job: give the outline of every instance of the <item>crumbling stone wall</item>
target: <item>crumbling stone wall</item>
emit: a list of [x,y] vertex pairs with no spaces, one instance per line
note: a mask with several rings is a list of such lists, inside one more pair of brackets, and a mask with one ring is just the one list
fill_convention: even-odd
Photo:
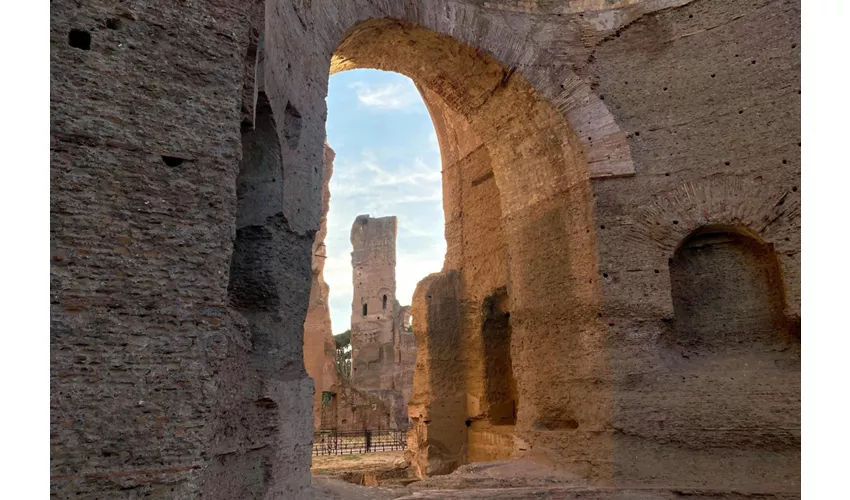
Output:
[[[463,370],[452,393],[431,392],[421,409],[450,429],[488,420],[482,324],[484,299],[505,286],[518,408],[512,438],[518,450],[599,483],[793,493],[799,490],[799,375],[797,350],[765,351],[773,338],[739,331],[750,353],[681,355],[678,301],[687,296],[688,269],[700,269],[676,250],[706,226],[749,237],[773,253],[780,278],[758,281],[745,269],[768,260],[739,242],[718,251],[721,265],[748,279],[738,291],[771,287],[793,334],[800,319],[800,3],[792,0],[672,0],[620,2],[290,1],[81,3],[61,0],[51,3],[51,490],[53,497],[308,498],[311,382],[304,369],[302,328],[311,286],[311,248],[321,220],[322,166],[328,73],[366,66],[405,73],[454,113],[447,130],[470,130],[479,146],[461,149],[446,171],[447,273],[453,275],[458,359]],[[719,396],[708,382],[725,362],[755,385],[721,381],[729,393],[722,410],[709,403]],[[466,211],[476,188],[499,194],[496,202],[481,201],[477,214]],[[504,265],[487,272],[479,259],[498,259],[484,247],[504,248]],[[477,247],[484,228],[500,226],[502,236]],[[446,397],[452,411],[435,412]],[[753,366],[775,365],[766,374]]]
[[[401,425],[407,425],[407,405],[412,389],[416,345],[413,335],[404,328],[404,311],[395,297],[396,285],[395,277],[397,217],[372,218],[363,214],[355,219],[351,232],[352,253],[353,293],[351,324],[352,365],[351,384],[359,390],[380,395],[386,399],[386,404],[394,409],[394,420]],[[397,404],[395,392],[401,396],[402,404]]]
[[414,329],[419,345],[417,356],[413,395],[409,407],[411,426],[408,436],[408,454],[412,466],[419,477],[450,473],[468,460],[468,424],[455,417],[466,414],[467,400],[465,374],[468,368],[464,360],[461,301],[462,290],[459,275],[455,270],[431,275],[420,281],[414,293],[412,311],[416,319]]
[[315,430],[322,428],[322,422],[325,393],[334,394],[340,378],[336,368],[335,357],[335,345],[333,337],[329,305],[329,287],[324,279],[324,266],[327,255],[324,241],[327,234],[327,216],[330,199],[329,185],[333,170],[334,151],[325,143],[323,182],[322,215],[320,230],[316,234],[313,245],[312,264],[312,284],[309,304],[304,324],[304,357],[305,369],[314,382],[313,409],[313,425]]
[[[442,98],[434,92],[419,86],[419,90],[434,122],[440,146],[443,166],[443,198],[446,227],[447,250],[444,268],[457,270],[469,278],[462,281],[464,298],[461,302],[464,334],[462,338],[466,369],[464,374],[467,394],[466,418],[468,425],[467,461],[497,460],[511,457],[515,453],[514,430],[515,419],[504,419],[501,415],[510,405],[514,414],[518,408],[516,400],[502,400],[496,392],[487,390],[489,372],[498,371],[511,380],[513,368],[509,360],[510,338],[493,339],[485,329],[488,315],[495,295],[505,296],[499,303],[503,310],[509,308],[507,297],[507,251],[504,238],[498,188],[495,181],[492,162],[486,145],[463,116],[450,108]],[[501,356],[492,356],[495,345],[503,350]]]
[[294,165],[308,163],[309,153],[284,137],[287,99],[279,93],[270,99],[256,78],[260,35],[265,25],[262,2],[75,2],[51,2],[51,495],[55,498],[212,498],[309,497],[310,409],[311,383],[303,369],[301,331],[310,285],[310,247],[317,224],[286,208],[282,188]]
[[393,389],[395,347],[395,281],[397,217],[372,218],[367,215],[360,215],[355,220],[351,228],[353,293],[351,320],[352,370],[351,377],[353,385],[362,390]]
[[399,407],[404,407],[398,392],[392,391],[388,394],[381,391],[361,391],[353,387],[349,380],[341,379],[338,383],[331,388],[329,399],[323,402],[320,410],[321,430],[355,431],[389,429],[396,427],[395,416]]
[[407,412],[407,406],[412,396],[416,357],[416,339],[412,331],[409,331],[411,306],[402,306],[396,301],[394,305],[396,314],[394,318],[395,340],[396,345],[394,349],[395,362],[393,387],[400,391],[402,396],[403,407],[399,410],[402,416],[402,420],[406,420]]

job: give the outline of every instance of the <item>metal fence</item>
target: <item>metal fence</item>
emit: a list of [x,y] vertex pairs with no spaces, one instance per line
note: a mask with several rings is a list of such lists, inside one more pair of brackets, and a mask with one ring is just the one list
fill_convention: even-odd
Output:
[[406,450],[406,435],[407,429],[394,429],[392,430],[374,430],[352,431],[322,430],[314,433],[312,452],[313,456],[324,455],[335,455],[358,454],[385,451]]

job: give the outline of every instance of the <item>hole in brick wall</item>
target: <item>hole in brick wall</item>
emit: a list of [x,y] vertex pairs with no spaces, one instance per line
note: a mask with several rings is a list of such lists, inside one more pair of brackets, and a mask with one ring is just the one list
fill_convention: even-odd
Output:
[[756,64],[757,61],[756,60],[752,60],[751,63],[751,64],[755,65],[753,64]]
[[688,14],[690,15],[687,17],[692,18],[694,17],[693,14]]
[[787,160],[783,159],[782,162],[782,164],[787,164]]
[[382,310],[385,311],[386,311],[387,307],[387,296],[385,295],[383,295],[382,302]]
[[670,173],[665,173],[665,177],[669,177],[670,175]]
[[367,316],[368,309],[368,305],[367,304],[363,304],[362,307],[362,316]]
[[739,114],[743,114],[744,110],[739,110],[738,112]]
[[668,87],[663,87],[663,91],[667,91],[668,89]]
[[466,427],[470,427],[472,422],[472,420],[468,419],[466,420],[465,421],[465,425]]
[[671,222],[675,225],[678,225],[679,223],[679,221],[678,220],[674,220]]
[[660,272],[660,270],[656,269],[654,271],[655,274],[659,274]]
[[797,192],[798,188],[796,186],[792,188],[793,193],[794,192]]
[[172,167],[176,167],[182,164],[185,160],[178,157],[162,155],[162,160],[167,166]]
[[793,49],[797,47],[797,46],[796,42],[795,44],[792,44],[791,48]]
[[638,131],[637,130],[634,134],[635,137],[640,136],[640,132]]
[[601,229],[605,229],[606,227],[605,225],[601,225],[600,228]]
[[730,162],[727,161],[725,162],[724,163],[725,166],[730,166]]
[[120,29],[121,25],[121,20],[117,18],[111,18],[106,21],[106,25],[108,29],[116,30]]
[[610,277],[609,276],[608,273],[603,273],[603,277],[606,278]]
[[72,29],[69,33],[69,42],[68,42],[71,47],[77,48],[83,50],[90,50],[91,46],[91,35],[88,31],[76,29]]

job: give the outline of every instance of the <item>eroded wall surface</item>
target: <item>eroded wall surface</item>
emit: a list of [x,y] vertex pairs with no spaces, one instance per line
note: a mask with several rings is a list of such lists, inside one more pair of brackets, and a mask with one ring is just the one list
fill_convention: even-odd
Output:
[[181,3],[153,1],[123,3],[58,1],[51,5],[51,495],[56,498],[214,498],[309,497],[309,411],[312,384],[303,369],[301,329],[310,287],[310,249],[316,224],[296,224],[297,213],[284,214],[281,188],[290,165],[309,161],[297,142],[301,131],[290,122],[291,142],[284,137],[285,99],[282,104],[258,98],[263,88],[256,80],[260,34],[264,29],[264,4],[250,1]]
[[325,143],[323,182],[322,215],[320,230],[316,234],[313,245],[312,264],[312,285],[310,293],[310,301],[307,311],[304,326],[304,361],[307,374],[314,380],[313,411],[313,426],[315,431],[322,427],[323,406],[327,405],[327,396],[322,393],[334,393],[340,378],[336,368],[335,357],[335,345],[333,337],[329,305],[329,287],[324,279],[324,267],[327,253],[324,241],[327,234],[327,216],[330,199],[329,185],[333,170],[334,151]]

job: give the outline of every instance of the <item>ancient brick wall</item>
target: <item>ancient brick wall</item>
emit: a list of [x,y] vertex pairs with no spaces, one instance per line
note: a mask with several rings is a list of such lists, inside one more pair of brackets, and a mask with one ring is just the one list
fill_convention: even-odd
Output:
[[353,385],[361,390],[392,389],[395,355],[395,277],[397,221],[396,217],[371,218],[367,214],[356,217],[351,229],[353,293],[351,321],[352,369],[351,377]]
[[401,306],[396,300],[394,323],[395,334],[394,361],[395,365],[394,372],[393,387],[401,392],[403,405],[400,409],[401,421],[407,421],[407,405],[412,397],[416,357],[416,339],[412,331],[408,331],[410,324],[410,314],[411,306]]
[[352,365],[351,384],[357,389],[384,399],[387,406],[393,409],[393,418],[398,425],[407,425],[407,405],[412,389],[416,345],[413,335],[404,329],[404,315],[406,311],[395,298],[395,277],[397,221],[396,217],[371,218],[367,215],[360,215],[353,223],[351,232],[352,252],[353,294],[351,324]]
[[456,416],[466,414],[467,398],[465,376],[467,369],[464,359],[461,301],[462,287],[456,270],[432,274],[420,281],[414,293],[412,308],[415,320],[414,331],[418,338],[418,349],[413,394],[409,407],[411,426],[408,436],[408,445],[411,464],[420,478],[432,475],[449,473],[468,460],[468,425]]
[[[651,477],[657,484],[674,481],[730,488],[799,491],[800,429],[800,345],[787,335],[799,320],[800,252],[800,6],[798,2],[699,1],[674,9],[643,16],[594,48],[583,72],[603,97],[629,139],[636,172],[633,178],[594,180],[600,276],[604,299],[603,316],[609,330],[606,350],[616,388],[611,424],[617,435],[618,476]],[[687,249],[695,232],[713,228],[719,241]],[[756,319],[757,324],[740,322],[741,314]]]
[[341,379],[331,389],[329,399],[323,401],[319,409],[319,415],[321,424],[319,428],[323,430],[351,431],[376,430],[396,428],[395,416],[398,407],[403,405],[397,392],[392,391],[388,394],[382,391],[361,391],[353,387],[349,380]]
[[311,383],[303,369],[301,327],[309,293],[311,222],[297,222],[298,214],[284,212],[284,202],[272,185],[283,186],[285,171],[306,158],[282,137],[286,104],[257,98],[262,85],[257,84],[258,36],[265,26],[262,2],[133,2],[125,4],[60,1],[51,5],[51,495],[56,498],[259,498],[270,494],[300,499],[309,497],[309,407]]
[[[509,362],[510,338],[503,335],[488,342],[484,329],[489,301],[498,293],[506,296],[507,270],[507,255],[504,238],[498,188],[494,178],[492,162],[485,144],[472,128],[468,120],[448,106],[444,100],[434,92],[420,86],[419,90],[432,117],[440,146],[443,172],[444,211],[446,218],[447,251],[444,268],[460,271],[465,278],[460,285],[464,287],[463,302],[463,346],[467,400],[466,417],[469,421],[467,454],[469,462],[509,458],[514,453],[513,428],[515,422],[499,417],[507,405],[514,414],[518,401],[493,398],[496,394],[486,389],[488,372],[502,370],[506,379],[512,378],[512,367]],[[498,345],[503,352],[501,356],[492,356],[486,347]]]

